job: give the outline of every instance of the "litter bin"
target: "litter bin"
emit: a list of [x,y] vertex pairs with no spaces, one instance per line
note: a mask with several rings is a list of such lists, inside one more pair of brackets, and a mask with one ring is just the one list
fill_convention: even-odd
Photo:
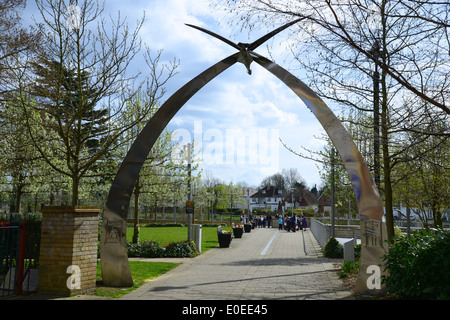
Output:
[[202,225],[198,224],[193,224],[192,227],[193,240],[196,246],[198,252],[201,253],[201,249],[202,233],[202,228],[201,230]]

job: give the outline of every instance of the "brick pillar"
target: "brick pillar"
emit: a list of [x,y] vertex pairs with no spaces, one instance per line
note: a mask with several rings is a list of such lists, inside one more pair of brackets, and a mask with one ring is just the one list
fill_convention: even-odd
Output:
[[92,292],[96,286],[96,276],[98,241],[99,222],[98,217],[100,209],[92,207],[45,207],[41,210],[42,215],[40,254],[39,266],[38,287],[38,293],[65,296],[70,296]]

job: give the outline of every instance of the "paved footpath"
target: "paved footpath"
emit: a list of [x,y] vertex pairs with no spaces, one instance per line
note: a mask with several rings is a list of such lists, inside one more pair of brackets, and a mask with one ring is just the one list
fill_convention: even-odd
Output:
[[184,259],[183,264],[177,267],[124,296],[119,300],[293,300],[297,299],[324,300],[353,299],[351,293],[343,287],[333,265],[335,261],[322,257],[319,247],[310,230],[293,233],[272,228],[256,228],[249,233],[245,233],[241,239],[233,239],[229,248],[213,248],[193,259]]

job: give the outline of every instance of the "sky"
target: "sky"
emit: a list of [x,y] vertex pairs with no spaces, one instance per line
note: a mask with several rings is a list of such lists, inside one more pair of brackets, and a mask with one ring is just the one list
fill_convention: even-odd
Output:
[[[294,150],[300,151],[302,147],[319,151],[325,143],[316,137],[326,134],[318,121],[299,98],[286,86],[267,71],[255,63],[251,64],[252,74],[248,75],[244,64],[237,63],[209,83],[185,104],[168,125],[168,129],[174,131],[177,141],[183,145],[195,139],[195,159],[202,170],[227,183],[238,183],[243,182],[247,185],[256,187],[266,177],[290,168],[296,168],[309,187],[322,185],[316,162],[302,158],[290,152],[280,143],[280,139]],[[177,75],[166,84],[167,93],[163,98],[162,103],[187,82],[217,62],[236,52],[234,48],[206,34],[184,25],[188,23],[208,29],[234,42],[251,42],[273,29],[252,31],[244,30],[240,33],[239,26],[231,29],[227,15],[211,8],[209,0],[135,0],[131,1],[105,0],[105,14],[116,16],[119,10],[122,17],[126,17],[131,30],[145,10],[146,21],[140,33],[143,42],[155,53],[159,50],[163,50],[162,61],[179,60]],[[289,70],[289,60],[284,49],[287,33],[282,32],[254,51],[274,60],[283,67]],[[137,61],[130,67],[145,73],[142,62]],[[28,6],[27,14],[33,11],[32,6]]]

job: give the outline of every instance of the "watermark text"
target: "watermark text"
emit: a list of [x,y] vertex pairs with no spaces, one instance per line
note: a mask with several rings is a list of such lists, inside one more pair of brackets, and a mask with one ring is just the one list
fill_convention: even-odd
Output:
[[178,162],[187,160],[186,154],[182,152],[182,146],[193,141],[194,141],[194,153],[197,155],[195,161],[200,164],[211,165],[257,165],[261,167],[272,167],[278,169],[279,161],[279,129],[255,128],[244,129],[242,128],[231,128],[223,130],[212,128],[203,131],[202,121],[194,121],[194,127],[193,134],[188,129],[175,129],[173,139],[180,146],[172,151],[172,160]]

